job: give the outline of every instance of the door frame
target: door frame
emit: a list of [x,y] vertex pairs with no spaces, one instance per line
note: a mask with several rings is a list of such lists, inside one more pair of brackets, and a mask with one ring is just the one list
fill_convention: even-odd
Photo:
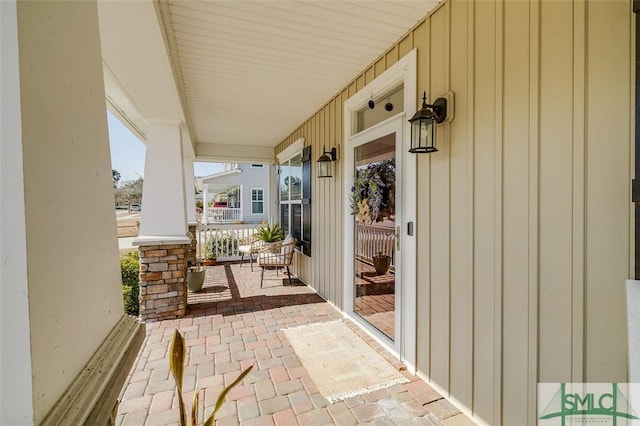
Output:
[[[417,102],[417,52],[415,48],[378,77],[344,102],[344,153],[343,170],[345,179],[343,199],[344,211],[344,244],[343,309],[346,316],[354,321],[376,340],[404,362],[410,372],[416,373],[417,345],[417,326],[416,231],[417,175],[415,155],[409,153],[410,143],[410,124],[406,119],[415,113]],[[401,131],[401,143],[398,151],[403,155],[395,160],[400,166],[396,175],[396,181],[401,183],[400,205],[395,208],[401,212],[401,220],[395,225],[400,227],[400,275],[397,279],[401,286],[396,294],[400,297],[400,320],[396,323],[395,342],[392,344],[358,315],[354,313],[353,264],[353,239],[354,225],[349,200],[354,179],[354,160],[353,154],[354,142],[361,142],[367,138],[374,139],[394,126]],[[355,133],[356,112],[364,107],[371,97],[381,95],[403,84],[404,104],[403,112],[358,133]],[[409,222],[413,223],[413,235],[408,236],[407,229]]]

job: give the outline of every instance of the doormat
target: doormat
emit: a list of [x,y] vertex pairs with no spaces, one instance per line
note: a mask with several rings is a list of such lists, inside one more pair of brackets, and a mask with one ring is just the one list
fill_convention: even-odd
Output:
[[321,394],[331,403],[362,394],[404,383],[410,382],[387,361],[342,322],[334,321],[292,328],[283,330],[302,364],[306,368]]

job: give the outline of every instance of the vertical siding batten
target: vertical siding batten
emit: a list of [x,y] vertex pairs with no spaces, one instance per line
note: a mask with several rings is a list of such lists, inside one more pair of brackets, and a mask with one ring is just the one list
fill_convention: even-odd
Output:
[[[424,309],[418,309],[417,340],[417,369],[429,377],[431,372],[430,367],[431,333],[431,299],[430,295],[431,281],[430,260],[431,252],[429,243],[430,239],[430,179],[429,158],[424,156],[417,156],[417,188],[418,198],[417,202],[418,220],[416,224],[417,246],[417,252],[422,254],[422,258],[427,261],[417,264],[417,300],[423,303]],[[418,76],[417,88],[418,87],[417,99],[421,99],[422,95],[421,90],[425,90],[429,85],[427,70],[429,70],[430,60],[429,54],[430,48],[431,18],[416,30],[415,44],[417,48]],[[426,71],[420,73],[421,69]]]
[[[337,221],[342,218],[335,217],[339,215],[335,202],[335,182],[337,178],[337,164],[333,163],[334,176],[327,179],[328,195],[327,199],[328,213],[328,228],[329,232],[327,232],[329,243],[329,254],[328,259],[331,265],[335,265],[335,258],[336,250],[332,248],[337,245],[337,241],[333,237],[331,230],[335,229]],[[328,118],[326,121],[326,129],[327,133],[326,142],[329,149],[335,146],[335,99],[328,105]],[[337,289],[339,282],[336,278],[336,268],[331,267],[329,276],[330,284],[329,299],[335,303],[337,296],[340,291]],[[371,72],[373,75],[373,68],[371,67]]]
[[495,121],[494,163],[495,167],[494,184],[494,200],[495,204],[494,211],[494,280],[494,330],[493,334],[494,340],[493,381],[494,385],[493,408],[493,424],[502,424],[502,404],[503,338],[502,322],[503,310],[503,222],[503,190],[504,178],[503,174],[504,112],[504,11],[505,4],[504,0],[495,0],[496,9],[495,60]]
[[540,290],[539,283],[540,254],[539,249],[540,188],[539,180],[540,164],[539,160],[540,138],[540,95],[541,19],[541,0],[531,0],[529,8],[529,25],[530,29],[529,42],[530,61],[529,68],[529,135],[528,142],[529,146],[528,189],[529,206],[528,225],[528,238],[529,254],[527,274],[528,282],[528,352],[527,356],[528,370],[528,392],[526,417],[529,424],[536,424],[537,414],[537,384],[540,380],[539,371],[539,294]]
[[527,271],[529,260],[529,215],[530,207],[529,192],[529,177],[530,62],[528,51],[530,32],[530,5],[525,2],[508,2],[504,3],[503,57],[502,112],[502,237],[502,305],[500,310],[503,322],[500,332],[502,339],[502,361],[501,370],[502,402],[501,424],[517,424],[522,422],[523,414],[527,412],[528,390],[528,356],[529,352],[528,317],[529,284]]
[[574,80],[573,95],[573,179],[572,191],[573,197],[573,250],[573,279],[572,283],[573,291],[572,371],[571,378],[573,382],[583,382],[585,377],[584,342],[586,330],[584,326],[585,314],[584,270],[585,266],[585,176],[586,142],[585,122],[586,106],[585,102],[586,80],[586,0],[574,0],[573,69]]
[[474,189],[475,175],[475,118],[474,114],[475,108],[475,15],[475,1],[468,2],[467,21],[467,102],[466,106],[467,114],[467,130],[466,134],[467,150],[467,184],[468,200],[466,212],[467,232],[467,262],[466,266],[467,270],[467,314],[465,323],[467,332],[465,345],[469,348],[469,353],[465,363],[467,374],[467,387],[462,393],[467,406],[475,413],[474,393],[475,363],[475,327],[474,323],[475,311],[475,271],[474,267],[475,249],[475,212],[475,193]]
[[573,156],[572,149],[573,119],[573,4],[569,2],[550,2],[542,1],[541,6],[540,142],[540,289],[540,381],[545,382],[571,381],[572,359],[571,353],[572,333],[572,239],[572,186],[573,174],[571,167]]
[[[430,284],[432,305],[431,314],[432,327],[431,332],[431,353],[430,378],[446,391],[449,392],[449,337],[450,325],[449,321],[450,303],[449,299],[450,289],[450,215],[449,146],[445,137],[447,124],[437,126],[436,131],[439,151],[435,155],[429,155],[430,169],[430,219],[431,254],[430,259],[431,280]],[[432,103],[438,95],[446,93],[446,55],[444,43],[432,43],[429,52],[431,64],[429,75],[430,83],[427,90],[428,101]],[[431,40],[444,40],[448,7],[445,7],[431,17]]]
[[336,215],[336,219],[334,228],[334,250],[335,266],[336,297],[335,304],[343,310],[343,286],[348,284],[343,282],[343,270],[342,261],[344,244],[342,243],[343,227],[342,212],[344,211],[343,200],[343,189],[342,184],[344,181],[342,174],[342,167],[339,166],[344,159],[344,151],[345,146],[342,140],[343,130],[342,132],[343,124],[342,118],[343,110],[343,90],[335,99],[335,107],[334,111],[335,119],[334,139],[338,154],[338,161],[335,165],[334,192],[334,211]]
[[587,89],[586,185],[586,277],[585,285],[586,301],[585,311],[587,319],[585,346],[586,381],[593,382],[623,381],[627,377],[626,358],[626,328],[624,282],[628,278],[630,237],[627,231],[630,218],[628,206],[632,173],[626,156],[628,152],[632,137],[626,124],[633,121],[632,111],[627,108],[630,102],[632,84],[621,71],[633,68],[629,45],[633,35],[628,17],[631,8],[629,2],[602,2],[592,1],[588,3],[587,18]]
[[495,43],[496,11],[494,2],[479,1],[475,3],[476,22],[481,22],[484,26],[475,28],[475,78],[477,83],[475,87],[474,123],[475,139],[474,189],[475,193],[474,230],[475,245],[480,248],[475,253],[474,263],[475,275],[474,302],[477,307],[474,311],[474,413],[490,424],[495,424],[493,401],[496,389],[494,381],[495,333],[495,243],[496,215],[495,210],[495,140],[496,60]]

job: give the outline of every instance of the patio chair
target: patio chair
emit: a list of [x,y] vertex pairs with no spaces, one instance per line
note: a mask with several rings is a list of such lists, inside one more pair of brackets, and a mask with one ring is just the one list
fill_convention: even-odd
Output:
[[288,235],[284,241],[269,244],[265,244],[258,254],[257,263],[262,268],[261,275],[261,287],[262,289],[265,269],[272,267],[277,269],[280,268],[285,267],[288,275],[289,285],[292,285],[290,269],[289,267],[292,263],[297,240],[290,235]]
[[244,259],[244,257],[246,254],[249,258],[252,272],[253,272],[253,255],[257,255],[264,246],[264,242],[260,241],[254,234],[239,240],[238,252],[240,253],[241,257],[241,263]]

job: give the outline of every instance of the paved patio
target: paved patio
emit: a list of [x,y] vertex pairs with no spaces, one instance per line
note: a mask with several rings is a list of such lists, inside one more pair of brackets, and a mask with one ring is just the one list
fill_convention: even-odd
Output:
[[[169,372],[167,352],[174,329],[178,328],[187,340],[188,356],[184,382],[188,411],[197,381],[200,392],[200,424],[205,411],[209,414],[219,392],[236,378],[241,371],[253,364],[254,368],[245,381],[228,395],[226,403],[216,417],[218,425],[350,425],[361,424],[384,425],[462,425],[473,424],[453,406],[421,380],[404,371],[410,382],[331,404],[319,393],[309,374],[301,364],[282,330],[291,327],[341,319],[341,314],[300,281],[294,280],[293,286],[283,286],[287,275],[270,270],[265,273],[264,288],[260,289],[260,272],[258,267],[252,273],[248,264],[228,263],[207,268],[207,278],[202,292],[189,295],[189,312],[186,318],[147,324],[147,337],[120,396],[121,401],[117,421],[117,425],[179,425],[179,413],[174,381]],[[396,367],[402,369],[402,365],[349,321],[347,325]]]

